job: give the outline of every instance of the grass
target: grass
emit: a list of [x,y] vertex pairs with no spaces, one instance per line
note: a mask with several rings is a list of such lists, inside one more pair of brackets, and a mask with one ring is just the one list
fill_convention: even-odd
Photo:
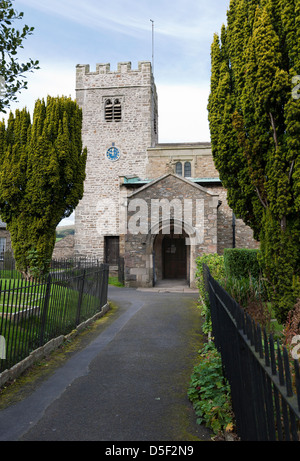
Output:
[[[8,314],[7,316],[0,316],[0,335],[5,336],[7,361],[0,361],[0,367],[8,368],[24,358],[33,350],[41,345],[40,340],[44,344],[51,339],[56,336],[68,334],[75,328],[77,324],[91,317],[99,311],[100,303],[98,297],[88,293],[83,293],[81,300],[79,291],[72,286],[72,279],[69,286],[64,286],[62,282],[55,284],[51,284],[50,288],[48,309],[45,312],[45,300],[47,284],[33,284],[25,280],[12,280],[1,279],[0,284],[2,288],[11,289],[10,293],[0,293],[0,312]],[[16,319],[10,318],[10,314],[23,311],[39,305],[40,309],[33,311],[30,316],[26,317],[18,315]],[[93,281],[87,277],[88,284],[93,287]],[[80,318],[78,318],[78,307],[80,303]]]
[[0,283],[1,281],[1,280],[20,279],[22,278],[22,276],[20,272],[14,269],[13,270],[9,269],[1,269],[0,272]]
[[119,283],[118,277],[112,277],[110,276],[108,281],[109,285],[111,285],[119,287],[124,287],[124,283],[123,285],[120,281]]
[[[1,290],[9,290],[9,292],[0,292],[0,312],[2,312],[3,308],[12,307],[19,309],[31,307],[35,306],[37,301],[44,300],[46,293],[46,284],[29,282],[23,279],[22,280],[10,279],[0,279],[0,286]],[[67,303],[70,307],[75,304],[77,306],[79,296],[78,291],[70,288],[61,284],[51,284],[50,295],[50,308],[57,302],[59,302],[63,308]],[[96,298],[91,295],[85,294],[83,298],[86,302],[87,299],[91,300]]]
[[[34,286],[25,280],[17,279],[1,279],[0,282],[1,291],[0,296],[0,312],[6,312],[8,311],[13,312],[23,310],[31,307],[35,307],[39,301],[44,300],[45,290],[45,286]],[[6,290],[5,292],[1,290]]]

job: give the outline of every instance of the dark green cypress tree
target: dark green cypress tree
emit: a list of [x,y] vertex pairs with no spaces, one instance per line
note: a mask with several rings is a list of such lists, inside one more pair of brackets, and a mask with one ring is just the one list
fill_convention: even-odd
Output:
[[[75,102],[65,97],[58,98],[47,97],[47,103],[43,100],[38,100],[35,105],[32,125],[29,115],[26,110],[16,112],[15,116],[10,115],[5,133],[6,144],[0,176],[0,211],[2,219],[7,223],[7,227],[11,234],[12,244],[18,269],[28,278],[47,273],[55,242],[55,235],[56,227],[63,218],[70,216],[82,197],[87,151],[82,149],[81,133],[82,117],[81,111]],[[3,125],[0,132],[3,133]]]
[[[217,45],[217,36],[212,45],[212,66],[211,89],[208,107],[213,156],[222,181],[228,192],[228,202],[237,216],[252,228],[255,236],[261,243],[261,263],[268,282],[269,294],[273,301],[278,319],[283,322],[300,294],[300,100],[293,97],[294,77],[300,74],[300,8],[298,0],[231,0],[227,18],[227,26],[222,28],[221,36],[226,37]],[[226,97],[220,97],[220,88],[225,88]],[[227,74],[227,82],[224,87],[225,77],[224,68]]]

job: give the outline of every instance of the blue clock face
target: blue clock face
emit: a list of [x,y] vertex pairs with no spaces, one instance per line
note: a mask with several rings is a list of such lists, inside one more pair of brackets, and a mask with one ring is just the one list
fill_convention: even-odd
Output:
[[106,157],[111,161],[117,161],[120,157],[120,153],[119,149],[115,147],[112,147],[108,149],[106,153]]

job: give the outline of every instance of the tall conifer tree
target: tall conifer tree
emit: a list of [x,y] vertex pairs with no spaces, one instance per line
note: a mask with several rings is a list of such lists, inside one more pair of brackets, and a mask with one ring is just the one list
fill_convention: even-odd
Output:
[[77,205],[83,194],[83,185],[85,177],[86,149],[82,149],[81,133],[82,119],[82,114],[77,104],[67,97],[56,98],[48,97],[46,104],[44,100],[38,100],[35,105],[32,124],[27,110],[17,111],[14,116],[11,112],[6,128],[3,121],[0,125],[1,146],[0,151],[1,168],[0,173],[0,210],[1,218],[7,223],[7,227],[11,234],[12,244],[18,269],[28,278],[46,273],[48,269],[54,247],[56,227],[62,219],[70,215]]
[[294,97],[295,77],[300,74],[300,5],[298,0],[231,0],[227,16],[227,26],[222,28],[221,36],[215,35],[212,47],[212,65],[211,88],[208,107],[213,156],[222,181],[228,192],[228,201],[237,216],[253,228],[254,236],[261,241],[261,261],[265,276],[268,282],[269,294],[273,299],[278,320],[284,322],[300,293],[300,97]]
[[23,12],[19,13],[13,8],[13,0],[0,0],[0,112],[6,113],[6,108],[9,107],[11,102],[17,100],[17,94],[23,89],[27,89],[27,83],[25,74],[39,68],[39,62],[30,59],[25,63],[20,63],[16,56],[19,50],[23,48],[23,41],[32,34],[35,28],[24,25],[21,30],[17,30],[13,25],[14,21],[22,20],[24,15]]

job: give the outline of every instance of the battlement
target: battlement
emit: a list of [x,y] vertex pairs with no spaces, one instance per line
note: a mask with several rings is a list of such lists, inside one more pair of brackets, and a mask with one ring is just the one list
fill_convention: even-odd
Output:
[[145,61],[139,61],[138,64],[138,69],[132,69],[132,62],[124,62],[118,63],[116,71],[112,71],[110,67],[110,63],[96,63],[96,71],[94,72],[90,70],[90,64],[83,65],[79,64],[76,66],[77,72],[86,75],[109,74],[122,74],[132,72],[143,72],[147,73],[151,72],[151,62]]
[[115,88],[153,86],[154,84],[154,78],[152,72],[151,62],[145,61],[140,61],[138,64],[138,69],[132,69],[131,62],[119,62],[116,70],[111,70],[111,67],[109,63],[96,63],[96,71],[91,71],[90,65],[86,64],[84,65],[78,64],[76,67],[76,90],[82,90],[90,88],[106,89],[111,88]]

